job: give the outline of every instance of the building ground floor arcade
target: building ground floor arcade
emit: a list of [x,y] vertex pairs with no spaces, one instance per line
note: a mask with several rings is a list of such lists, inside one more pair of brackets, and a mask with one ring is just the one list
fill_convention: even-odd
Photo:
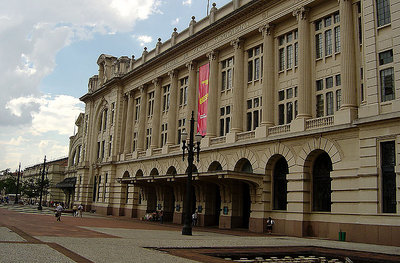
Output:
[[[200,152],[200,162],[195,162],[193,177],[191,211],[198,211],[198,226],[214,226],[222,229],[243,228],[255,232],[265,232],[266,219],[270,216],[276,221],[273,233],[294,236],[307,236],[338,240],[338,232],[346,232],[348,241],[393,245],[400,245],[399,206],[396,198],[399,194],[398,164],[394,163],[394,192],[395,198],[389,199],[394,209],[391,213],[384,212],[385,200],[382,170],[382,149],[389,144],[393,146],[394,155],[399,151],[400,139],[397,122],[390,122],[378,126],[374,125],[328,132],[311,134],[288,138],[278,136],[272,139],[240,143],[218,147],[209,146]],[[163,210],[165,221],[182,225],[187,175],[187,162],[183,161],[181,150],[164,155],[107,163],[77,170],[77,183],[75,191],[75,199],[98,213],[133,218],[142,218],[146,213]],[[375,134],[383,134],[379,138]]]

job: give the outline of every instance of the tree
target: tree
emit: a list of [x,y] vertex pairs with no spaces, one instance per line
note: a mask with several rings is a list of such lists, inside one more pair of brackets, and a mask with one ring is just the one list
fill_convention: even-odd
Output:
[[7,174],[9,175],[7,178],[3,179],[0,180],[0,190],[3,191],[4,189],[4,194],[15,194],[16,192],[16,183],[17,179],[16,176],[10,173]]
[[[22,188],[21,193],[28,198],[36,198],[40,196],[41,184],[41,178],[37,178],[35,179],[31,178],[29,179],[24,181],[23,184]],[[50,186],[50,182],[48,179],[44,179],[43,183],[43,187],[42,194],[44,196],[48,194],[49,192],[48,190]]]

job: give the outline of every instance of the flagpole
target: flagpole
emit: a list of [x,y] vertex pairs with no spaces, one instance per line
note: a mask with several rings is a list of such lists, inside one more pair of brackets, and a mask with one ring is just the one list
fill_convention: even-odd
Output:
[[207,7],[207,17],[209,14],[209,0],[208,0]]

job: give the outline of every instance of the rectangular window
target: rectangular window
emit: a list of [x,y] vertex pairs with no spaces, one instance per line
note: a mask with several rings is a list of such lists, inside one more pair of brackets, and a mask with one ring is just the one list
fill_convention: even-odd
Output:
[[299,54],[298,48],[298,44],[297,41],[294,45],[295,48],[294,53],[294,59],[295,67],[298,66],[298,52]]
[[111,156],[112,150],[112,137],[110,134],[109,141],[109,148],[108,146],[109,150],[108,148],[109,153],[108,156]]
[[340,27],[338,26],[334,28],[334,32],[335,44],[335,53],[341,52],[340,51],[341,47],[340,38]]
[[336,91],[336,111],[338,111],[340,109],[341,105],[341,91],[340,89]]
[[333,87],[333,77],[330,77],[326,78],[326,89],[329,89]]
[[154,109],[154,91],[153,91],[149,93],[148,96],[149,100],[148,98],[148,117],[151,117],[153,115]]
[[283,71],[285,68],[285,56],[284,49],[282,48],[280,49],[279,50],[279,71]]
[[168,127],[166,123],[164,124],[162,124],[161,127],[161,146],[162,148],[165,144],[166,146],[167,140],[167,133]]
[[146,131],[146,150],[150,148],[151,144],[151,138],[152,132],[152,128],[148,128]]
[[332,54],[332,29],[331,31],[330,29],[325,31],[325,56],[328,56]]
[[280,104],[278,107],[278,117],[279,125],[283,125],[285,122],[284,118],[285,119],[284,113],[285,114],[284,112],[285,108],[284,110],[285,105],[284,104]]
[[323,54],[323,50],[322,47],[323,49],[322,34],[320,33],[315,36],[316,46],[316,57],[317,59],[322,58]]
[[163,87],[163,112],[164,112],[168,111],[170,104],[170,85],[167,85]]
[[103,124],[103,130],[106,130],[107,126],[107,123],[108,111],[106,108],[104,111],[104,115],[103,119],[104,117],[103,121],[104,119]]
[[188,77],[187,77],[180,79],[180,90],[179,105],[182,106],[187,104],[187,100],[188,84]]
[[111,125],[113,125],[114,121],[115,107],[115,102],[114,102],[112,103],[111,104]]
[[105,151],[105,141],[103,140],[101,144],[101,159],[105,158],[104,157]]
[[382,213],[397,213],[396,184],[396,175],[395,170],[396,160],[395,145],[395,141],[389,141],[387,142],[381,142],[381,178],[382,178],[381,182],[382,188],[381,192],[382,196]]
[[133,152],[136,151],[137,145],[137,132],[134,132],[133,135]]
[[181,142],[181,136],[184,131],[185,133],[185,119],[179,119],[178,122],[178,144],[182,143]]
[[380,52],[379,55],[379,65],[383,65],[385,64],[392,63],[393,61],[393,51],[391,50],[386,50],[388,51]]
[[335,76],[335,80],[336,86],[341,86],[341,75],[339,74]]
[[323,90],[323,80],[321,79],[322,80],[317,80],[316,83],[316,90],[318,91]]
[[384,26],[385,25],[391,23],[390,4],[390,0],[376,0],[377,17],[377,21],[378,27]]
[[221,62],[222,66],[222,84],[221,89],[222,91],[227,90],[232,88],[232,83],[233,79],[232,78],[233,66],[234,62],[232,57]]
[[230,106],[226,106],[221,108],[220,109],[220,136],[224,136],[228,133],[229,133],[231,126],[230,128],[231,116],[231,110]]
[[135,101],[135,121],[137,122],[139,120],[140,110],[140,106],[141,98],[139,97],[140,98],[136,98]]
[[292,67],[293,57],[293,47],[294,46],[291,45],[287,46],[287,69],[293,68]]
[[324,115],[324,98],[323,94],[319,94],[321,95],[317,95],[316,100],[316,112],[317,118],[325,116]]
[[97,159],[101,158],[100,157],[100,142],[97,142]]
[[334,103],[333,92],[327,92],[326,95],[326,115],[328,116],[333,115],[334,111]]
[[293,104],[294,103],[290,102],[286,104],[287,110],[287,123],[290,123],[292,121],[293,117]]
[[395,99],[394,75],[394,71],[393,68],[388,68],[380,71],[381,92],[381,102],[393,100]]

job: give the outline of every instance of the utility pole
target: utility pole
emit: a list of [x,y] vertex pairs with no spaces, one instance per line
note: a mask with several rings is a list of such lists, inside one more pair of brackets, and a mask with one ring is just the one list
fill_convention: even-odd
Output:
[[39,203],[38,210],[42,210],[42,203],[43,187],[44,181],[45,169],[46,161],[46,157],[45,155],[44,160],[42,174],[40,188],[40,199]]
[[18,204],[18,200],[19,188],[19,181],[20,175],[21,163],[19,163],[19,167],[17,175],[17,179],[16,190],[16,195],[14,204]]

